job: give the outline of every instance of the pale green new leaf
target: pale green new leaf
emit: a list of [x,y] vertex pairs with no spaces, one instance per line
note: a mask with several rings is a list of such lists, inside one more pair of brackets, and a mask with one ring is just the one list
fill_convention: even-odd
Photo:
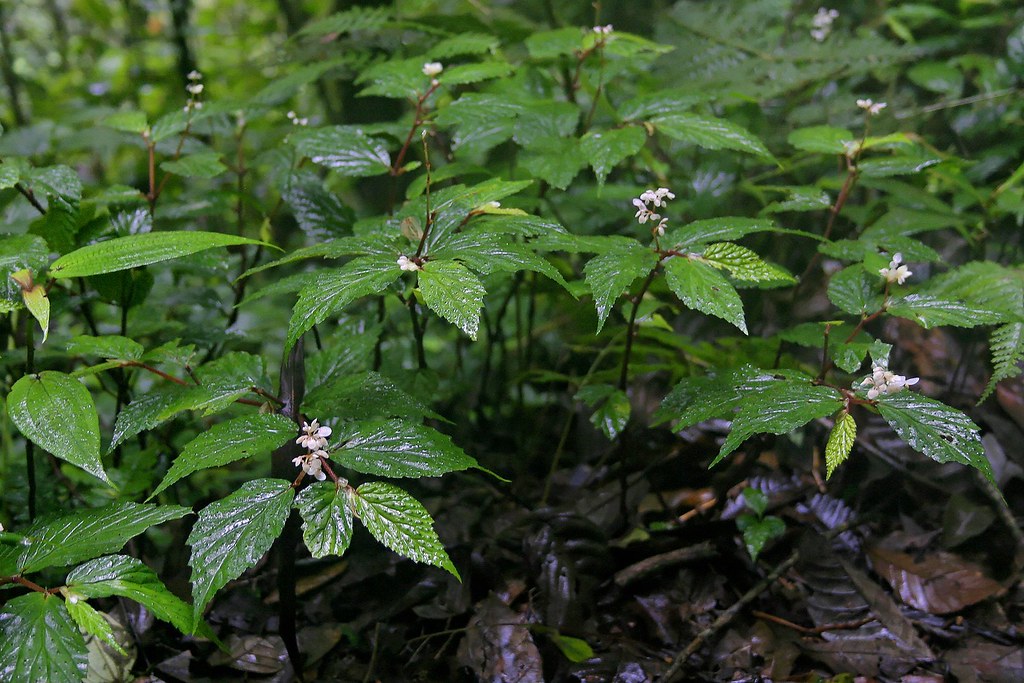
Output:
[[992,356],[993,371],[989,381],[978,403],[983,401],[994,391],[997,383],[1005,379],[1017,376],[1021,373],[1020,363],[1024,358],[1024,323],[1009,323],[996,329],[990,336],[990,349]]
[[56,371],[45,371],[38,374],[24,376],[15,383],[7,398],[7,411],[19,431],[39,447],[109,483],[100,458],[100,444],[99,421],[92,395],[77,379]]
[[244,244],[264,244],[257,240],[221,233],[197,231],[170,231],[139,234],[116,238],[80,248],[59,258],[50,265],[50,274],[58,278],[80,277],[115,272],[181,257],[213,248]]
[[350,304],[361,297],[379,293],[399,278],[402,272],[397,264],[397,256],[372,255],[353,259],[341,268],[319,271],[301,290],[290,321],[286,343],[289,348],[309,329],[341,311]]
[[193,626],[199,623],[203,611],[218,590],[256,563],[270,548],[283,529],[291,508],[294,492],[290,482],[276,479],[258,479],[247,482],[235,492],[209,505],[199,512],[198,519],[187,540],[192,549],[189,565],[192,569]]
[[19,573],[30,573],[50,567],[66,566],[120,550],[128,540],[154,525],[180,518],[192,512],[187,508],[174,505],[148,505],[125,501],[91,509],[84,509],[57,518],[37,520],[21,533],[29,541],[21,551],[17,564]]
[[747,334],[741,299],[732,284],[721,274],[707,264],[686,257],[672,257],[665,264],[666,280],[671,290],[687,307],[725,320]]
[[784,269],[779,266],[766,262],[750,249],[730,242],[708,244],[701,256],[702,260],[716,268],[728,270],[734,279],[749,282],[789,284],[795,282],[795,278]]
[[284,416],[273,414],[253,414],[239,417],[215,425],[188,443],[174,461],[169,471],[150,497],[154,497],[178,481],[200,470],[220,466],[256,455],[269,453],[296,437],[298,431],[296,423]]
[[201,152],[181,157],[176,160],[163,161],[160,166],[163,170],[179,176],[191,178],[195,177],[209,179],[217,176],[228,169],[220,160],[220,154],[215,152]]
[[826,466],[826,478],[830,478],[833,473],[849,456],[856,438],[857,429],[856,420],[844,409],[836,419],[828,439],[825,452]]
[[[171,624],[184,633],[192,632],[192,607],[169,591],[153,570],[137,559],[122,555],[110,555],[92,560],[77,567],[68,574],[66,584],[76,594],[90,599],[116,596],[128,598],[146,607],[155,617]],[[204,623],[202,630],[208,630]]]
[[877,404],[878,411],[902,439],[914,449],[939,462],[956,462],[974,467],[995,484],[994,473],[986,456],[979,434],[979,427],[964,413],[933,399],[908,391],[882,396]]
[[584,268],[585,279],[593,294],[598,316],[598,333],[602,329],[615,302],[630,286],[636,279],[650,274],[658,264],[659,258],[658,253],[634,240],[627,240],[614,248],[591,259]]
[[739,403],[740,409],[733,422],[731,430],[711,466],[716,464],[736,449],[750,436],[760,433],[786,434],[817,418],[833,414],[843,407],[842,396],[838,390],[824,386],[818,386],[802,380],[778,380],[764,384],[758,391],[747,391]]
[[360,128],[353,126],[333,126],[310,130],[294,135],[292,139],[298,151],[317,164],[331,169],[341,175],[349,177],[365,177],[379,175],[390,171],[391,160],[387,148],[383,143],[365,134]]
[[353,514],[351,498],[351,490],[348,486],[339,487],[333,482],[322,481],[314,483],[301,491],[296,498],[295,505],[298,509],[302,518],[303,539],[313,558],[321,558],[330,555],[343,555],[350,544],[353,531]]
[[0,679],[6,683],[79,683],[86,677],[88,661],[87,648],[79,629],[68,613],[63,598],[53,594],[33,592],[10,599],[0,610]]
[[127,654],[115,638],[109,622],[96,610],[86,602],[75,597],[66,600],[65,606],[69,614],[81,630],[97,638],[122,655]]
[[652,122],[657,130],[672,138],[697,145],[706,149],[728,149],[753,154],[766,159],[774,159],[762,141],[747,129],[725,119],[709,117],[688,113],[658,116]]
[[341,448],[332,452],[331,457],[347,468],[364,473],[394,478],[439,476],[448,472],[459,471],[477,466],[477,461],[451,442],[449,437],[425,425],[399,420],[381,420],[364,422],[337,430],[337,440],[343,444]]
[[443,568],[457,578],[461,579],[432,526],[433,520],[422,504],[400,488],[385,482],[371,482],[358,487],[353,498],[355,511],[364,525],[377,540],[397,553],[414,560]]
[[429,261],[418,273],[419,289],[427,306],[442,317],[458,327],[472,339],[476,339],[485,290],[478,277],[461,264],[452,260]]

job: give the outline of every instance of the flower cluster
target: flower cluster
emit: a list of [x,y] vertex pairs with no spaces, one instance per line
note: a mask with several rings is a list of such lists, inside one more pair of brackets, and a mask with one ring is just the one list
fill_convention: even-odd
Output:
[[667,206],[667,201],[676,197],[668,188],[661,187],[656,190],[647,190],[631,202],[637,209],[635,216],[641,225],[649,221],[655,224],[651,233],[660,236],[665,235],[665,227],[668,219],[663,217],[652,210]]
[[885,278],[887,282],[902,285],[908,277],[914,273],[905,265],[901,265],[902,261],[902,254],[897,252],[893,255],[888,267],[879,269],[880,275]]
[[300,117],[293,111],[287,111],[286,117],[291,121],[293,125],[300,126],[307,126],[309,122],[309,119],[305,117]]
[[610,24],[603,26],[597,26],[593,27],[593,32],[601,36],[607,36],[611,34],[613,30],[613,26]]
[[429,77],[434,77],[440,74],[443,70],[443,65],[439,62],[428,62],[423,65],[422,70],[423,74]]
[[294,466],[301,467],[306,474],[314,477],[319,481],[326,480],[326,473],[322,472],[323,464],[322,460],[329,457],[326,449],[328,442],[328,438],[332,432],[331,428],[326,426],[320,426],[316,419],[309,423],[303,422],[302,433],[295,441],[310,452],[292,459]]
[[833,23],[839,16],[839,12],[834,9],[827,9],[820,6],[812,20],[813,29],[809,32],[813,39],[818,42],[823,42],[831,32]]
[[919,383],[919,378],[908,378],[901,375],[897,375],[881,365],[873,365],[872,374],[859,382],[860,387],[867,388],[867,399],[874,400],[881,395],[896,393],[905,388]]
[[189,95],[186,105],[184,109],[186,112],[195,109],[201,109],[203,104],[199,98],[204,90],[204,86],[201,82],[203,77],[199,71],[193,70],[187,76],[189,83],[186,87],[186,90]]
[[866,111],[871,117],[880,114],[883,109],[888,105],[882,101],[877,103],[870,99],[857,99],[856,103],[858,107]]
[[397,263],[401,270],[413,272],[421,270],[421,267],[412,259],[402,254],[397,260]]

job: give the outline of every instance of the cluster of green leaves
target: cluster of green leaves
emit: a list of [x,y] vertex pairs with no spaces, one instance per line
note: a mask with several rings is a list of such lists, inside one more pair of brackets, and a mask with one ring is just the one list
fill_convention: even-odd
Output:
[[[356,518],[388,549],[459,576],[420,501],[387,479],[433,477],[479,467],[438,425],[477,442],[489,423],[562,402],[553,385],[593,409],[591,422],[612,441],[645,421],[630,405],[633,382],[653,374],[673,385],[652,419],[680,430],[717,417],[732,421],[714,466],[759,434],[788,435],[821,422],[830,477],[856,446],[858,421],[878,413],[907,444],[937,461],[964,463],[995,479],[969,415],[915,389],[870,397],[860,378],[904,359],[884,321],[989,331],[993,370],[984,398],[1024,360],[1024,284],[1018,231],[1024,214],[1024,166],[1015,167],[1023,141],[987,137],[1023,111],[1003,101],[1024,75],[1024,24],[1007,9],[1000,24],[908,3],[848,17],[821,43],[789,0],[760,0],[730,8],[680,1],[656,21],[624,12],[611,32],[534,18],[525,7],[477,9],[426,1],[306,17],[289,14],[283,62],[239,73],[232,52],[208,44],[205,93],[182,108],[184,75],[144,97],[99,57],[78,72],[120,85],[119,99],[64,102],[92,127],[81,137],[47,98],[38,109],[55,120],[17,126],[0,136],[0,205],[11,234],[0,239],[3,364],[8,430],[3,468],[5,532],[0,537],[0,588],[27,588],[0,612],[0,679],[80,680],[87,664],[81,629],[117,649],[109,625],[88,601],[113,596],[135,599],[184,632],[213,635],[201,618],[217,591],[260,561],[297,509],[305,544],[315,558],[347,552]],[[115,554],[154,525],[183,518],[199,508],[191,533],[192,605],[175,598],[139,559]],[[309,484],[265,475],[268,455],[285,459],[306,417],[331,425],[330,480]],[[674,189],[664,233],[633,221],[630,200],[652,185]],[[753,558],[781,528],[752,490],[741,529]],[[955,117],[957,146],[941,139],[916,105],[934,98]],[[914,271],[906,284],[891,284],[879,273],[898,252]],[[874,118],[854,105],[866,93],[886,92],[889,108]],[[273,25],[274,2],[256,3],[250,21]],[[216,28],[222,20],[211,8],[193,19]],[[96,46],[83,25],[82,63]]]

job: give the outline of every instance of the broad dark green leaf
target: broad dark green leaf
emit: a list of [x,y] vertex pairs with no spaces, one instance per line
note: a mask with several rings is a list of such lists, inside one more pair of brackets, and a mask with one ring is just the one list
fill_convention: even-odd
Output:
[[787,138],[788,142],[794,147],[804,151],[844,155],[852,151],[849,146],[855,143],[857,139],[852,132],[846,129],[829,126],[813,126],[792,131]]
[[753,390],[767,383],[775,381],[772,372],[745,365],[741,367],[726,370],[717,374],[685,378],[676,385],[665,398],[654,416],[657,424],[671,419],[677,421],[676,429],[682,429],[716,417],[730,416],[747,390]]
[[652,122],[657,130],[672,138],[708,149],[728,149],[752,154],[767,159],[774,159],[762,141],[748,130],[739,125],[725,119],[715,118],[692,114],[684,113],[656,117]]
[[589,421],[604,434],[607,439],[612,440],[616,439],[628,423],[631,413],[631,405],[628,397],[625,392],[607,384],[584,385],[573,398],[583,402],[594,410]]
[[968,328],[982,325],[1007,322],[1007,315],[1001,311],[978,307],[960,300],[943,298],[926,294],[910,294],[903,297],[895,299],[888,305],[887,310],[892,315],[913,320],[925,328],[945,325]]
[[598,181],[599,185],[603,185],[608,175],[620,162],[635,155],[645,143],[647,135],[645,129],[639,126],[627,126],[627,127],[587,133],[580,141],[580,147],[588,162],[593,169]]
[[351,489],[346,486],[338,487],[332,482],[323,481],[314,483],[301,491],[296,498],[295,505],[298,509],[302,518],[303,539],[313,558],[321,558],[330,555],[343,555],[350,544],[353,531],[353,515]]
[[366,177],[389,173],[391,162],[390,156],[385,145],[364,133],[360,128],[352,126],[334,126],[314,129],[294,135],[292,139],[298,151],[312,160],[316,164],[329,168],[341,175],[349,177]]
[[883,300],[881,288],[881,278],[875,274],[867,272],[863,265],[855,264],[845,268],[833,275],[828,285],[827,294],[831,302],[840,309],[848,313],[855,315],[871,314],[879,310],[883,304]]
[[425,508],[415,499],[403,490],[387,482],[372,482],[359,486],[353,497],[355,511],[364,525],[377,540],[395,552],[416,561],[441,567],[460,580],[459,574],[452,563],[432,526],[433,520]]
[[472,339],[476,340],[485,289],[478,277],[459,262],[451,260],[429,261],[418,274],[419,288],[426,304],[430,309],[462,330]]
[[830,478],[838,466],[842,464],[849,456],[856,438],[857,429],[856,420],[844,409],[837,418],[828,438],[825,454],[826,462],[826,478]]
[[119,444],[143,431],[154,428],[177,413],[187,409],[194,408],[205,395],[195,387],[182,386],[175,384],[165,384],[153,388],[146,393],[136,397],[118,414],[115,422],[112,441],[108,450],[112,450]]
[[347,306],[361,297],[378,293],[397,280],[403,272],[397,265],[397,257],[375,255],[355,258],[341,268],[318,271],[310,282],[302,287],[289,324],[287,346],[292,346],[303,334],[314,326],[323,322],[329,317],[339,313]]
[[70,339],[67,345],[67,351],[69,355],[97,356],[105,359],[130,360],[139,360],[145,352],[144,346],[129,338],[117,335],[92,336],[88,335],[78,335]]
[[740,410],[733,421],[732,428],[711,466],[716,464],[736,449],[750,436],[760,433],[786,434],[817,418],[833,414],[844,406],[842,396],[838,390],[823,386],[817,386],[801,380],[779,380],[765,384],[756,391],[747,391],[739,403]]
[[298,430],[296,423],[284,416],[273,414],[253,414],[236,418],[215,425],[188,443],[174,461],[169,471],[150,497],[154,497],[173,484],[199,470],[221,466],[259,454],[267,454],[296,437]]
[[582,48],[584,34],[577,26],[532,32],[525,40],[525,45],[531,58],[537,60],[546,60],[565,55],[573,55],[575,51]]
[[661,242],[678,250],[690,249],[716,241],[731,240],[739,239],[749,234],[770,231],[776,231],[785,232],[776,227],[772,220],[761,218],[727,217],[721,217],[697,221],[669,230]]
[[535,141],[522,156],[521,163],[533,176],[541,179],[558,189],[566,189],[578,173],[588,162],[588,157],[581,147],[580,141],[575,138],[550,136]]
[[436,419],[441,418],[424,403],[406,392],[390,379],[372,371],[348,375],[332,376],[309,392],[303,401],[303,410],[306,414],[318,416],[321,420],[325,417],[334,417],[355,420],[388,417],[398,417],[415,418],[427,416]]
[[215,177],[229,169],[220,160],[220,154],[215,152],[201,152],[181,157],[180,159],[164,161],[160,165],[163,170],[176,175],[189,178],[203,178],[207,179]]
[[167,231],[146,233],[117,238],[83,247],[61,257],[51,264],[50,271],[53,276],[59,278],[80,277],[115,272],[181,257],[213,248],[244,244],[263,244],[257,240],[220,233],[196,231]]
[[98,417],[92,396],[86,387],[76,379],[57,371],[45,371],[38,374],[24,376],[15,383],[7,398],[8,414],[21,433],[38,446],[58,457],[109,483],[100,458],[100,438]]
[[344,445],[330,455],[345,467],[364,473],[388,477],[415,477],[436,476],[477,466],[477,461],[451,442],[449,437],[425,425],[399,420],[366,421],[350,427],[338,428],[338,441]]
[[289,481],[275,479],[260,479],[247,482],[235,492],[209,505],[199,512],[197,521],[186,542],[193,548],[189,563],[192,569],[193,625],[198,624],[205,608],[218,590],[252,566],[267,552],[282,530],[291,508],[294,492]]
[[80,683],[87,674],[88,656],[84,639],[77,626],[68,613],[63,599],[57,595],[32,592],[9,600],[0,611],[0,680],[12,683]]
[[746,335],[747,331],[741,299],[732,284],[721,274],[707,264],[686,257],[672,257],[665,264],[666,280],[671,290],[688,307],[720,318],[734,325]]
[[[316,174],[306,171],[300,172],[296,171],[285,178],[285,186],[282,192],[282,198],[287,204],[301,229],[319,243],[305,249],[312,255],[324,255],[313,250],[326,248],[330,243],[324,244],[323,240],[336,237],[341,237],[350,231],[354,220],[354,212],[342,202],[338,196],[326,190],[322,181]],[[280,261],[287,262],[296,258],[294,253]],[[251,268],[245,275],[259,272]],[[269,266],[260,266],[261,270]]]
[[942,159],[936,157],[900,155],[890,157],[869,159],[859,163],[858,168],[863,177],[876,178],[916,174],[926,169],[941,163]]
[[769,541],[782,535],[785,531],[785,524],[782,519],[772,516],[761,518],[748,514],[742,514],[737,519],[737,525],[743,535],[744,544],[752,560],[756,562],[757,558],[764,547]]
[[591,259],[584,268],[585,279],[593,294],[598,316],[598,333],[602,329],[615,302],[630,286],[638,278],[649,275],[658,264],[659,255],[650,248],[644,246],[635,240],[630,240],[619,244],[614,248]]
[[62,567],[120,550],[128,540],[154,525],[183,517],[191,512],[188,508],[172,505],[151,505],[120,501],[98,508],[80,510],[54,519],[40,519],[21,532],[30,542],[22,549],[17,564],[19,573],[30,573],[50,567]]
[[986,456],[979,434],[979,427],[964,413],[935,400],[910,391],[905,391],[881,397],[877,404],[878,411],[902,439],[914,449],[939,462],[956,462],[976,468],[995,484],[994,473]]
[[516,272],[526,270],[542,273],[568,290],[569,286],[557,269],[533,251],[530,245],[515,242],[509,235],[491,233],[481,229],[454,235],[438,248],[431,252],[431,257],[441,259],[452,258],[460,261],[469,268],[483,275],[487,275],[493,272]]
[[[92,560],[77,567],[68,574],[66,581],[68,587],[76,594],[89,599],[116,596],[128,598],[143,605],[156,617],[173,625],[184,633],[192,632],[192,607],[169,591],[153,570],[137,559],[121,555],[111,555]],[[202,630],[208,630],[204,623]]]
[[443,84],[447,86],[464,85],[502,77],[509,75],[513,69],[507,62],[499,61],[487,61],[483,62],[462,64],[446,68],[437,78]]

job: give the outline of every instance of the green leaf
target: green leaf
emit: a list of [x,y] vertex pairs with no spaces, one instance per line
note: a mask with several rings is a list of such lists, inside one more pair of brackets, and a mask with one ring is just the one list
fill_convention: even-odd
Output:
[[853,143],[856,139],[852,132],[846,129],[829,126],[813,126],[792,131],[787,138],[788,142],[794,147],[804,151],[844,155],[848,152],[848,143]]
[[359,486],[354,495],[354,508],[362,523],[379,542],[401,555],[417,561],[443,568],[461,581],[459,574],[452,563],[432,526],[432,519],[426,509],[416,500],[402,489],[385,482],[372,482]]
[[343,443],[342,447],[331,453],[331,457],[347,468],[364,473],[388,477],[419,477],[436,476],[477,466],[476,460],[452,443],[449,437],[425,425],[399,420],[383,420],[360,423],[339,430],[339,441]]
[[391,160],[386,145],[366,135],[360,128],[352,126],[335,126],[309,130],[292,136],[292,140],[299,152],[317,164],[332,169],[340,175],[348,177],[368,177],[390,172]]
[[723,275],[707,264],[685,257],[672,257],[665,264],[666,281],[673,292],[687,307],[726,320],[747,335],[747,328],[745,323],[742,302],[736,290]]
[[553,630],[544,631],[552,642],[567,659],[574,663],[581,663],[594,657],[595,653],[589,644],[584,640],[577,638],[564,635],[557,631]]
[[291,508],[294,492],[289,481],[275,479],[260,479],[247,482],[235,492],[209,505],[199,512],[198,519],[187,540],[192,549],[189,565],[192,569],[193,623],[198,624],[204,609],[218,590],[256,563],[270,548],[283,529]]
[[762,282],[795,283],[795,278],[779,266],[765,262],[756,253],[749,249],[733,243],[723,242],[708,245],[701,255],[701,259],[715,268],[728,270],[735,279],[748,282]]
[[[340,237],[349,232],[354,221],[354,212],[348,207],[334,194],[325,190],[323,181],[314,173],[306,171],[296,171],[286,176],[286,183],[282,190],[282,198],[287,204],[301,229],[319,243],[298,252],[310,255],[324,255],[332,249],[322,241],[334,237]],[[303,257],[294,252],[280,260],[283,263]],[[355,238],[349,237],[348,242],[361,242]],[[246,275],[259,271],[256,269],[250,269]],[[259,267],[264,270],[270,264]]]
[[388,417],[416,418],[426,416],[436,419],[441,418],[424,403],[406,392],[391,380],[375,372],[369,371],[350,375],[332,376],[306,394],[302,407],[306,414],[324,417],[334,417],[355,420]]
[[844,409],[837,418],[828,438],[825,455],[826,459],[826,479],[830,478],[839,465],[847,459],[851,452],[856,438],[857,428],[855,419]]
[[768,505],[768,498],[763,491],[749,486],[743,489],[742,494],[744,503],[753,513],[758,518],[763,517]]
[[442,60],[463,55],[472,55],[495,52],[500,46],[500,39],[495,36],[481,33],[466,32],[458,34],[434,44],[430,48],[426,56],[429,60]]
[[979,434],[979,427],[964,413],[933,399],[908,391],[886,395],[877,402],[877,409],[882,416],[907,444],[938,462],[956,462],[976,468],[995,484],[994,474],[985,453]]
[[591,259],[584,268],[585,279],[593,294],[598,316],[597,332],[600,332],[617,299],[625,292],[636,279],[649,275],[658,264],[659,258],[657,253],[635,240],[630,240],[620,244],[612,249]]
[[69,355],[96,356],[106,359],[112,359],[132,361],[140,359],[144,353],[145,349],[141,344],[129,338],[117,335],[92,336],[88,335],[78,335],[69,340],[66,351]]
[[81,630],[97,638],[122,655],[127,654],[115,638],[109,622],[96,610],[83,600],[78,599],[77,596],[73,596],[65,601],[65,606],[69,614]]
[[714,98],[709,93],[683,88],[678,89],[660,89],[655,93],[638,97],[628,101],[619,108],[618,114],[624,121],[635,121],[647,119],[660,115],[672,115],[688,109],[694,105],[705,102]]
[[458,262],[450,260],[429,261],[418,273],[419,288],[428,307],[442,317],[458,327],[472,339],[476,340],[485,289],[479,278]]
[[559,189],[566,189],[581,169],[589,162],[577,138],[548,136],[535,140],[523,155],[520,162],[533,176],[541,179]]
[[[46,288],[40,284],[36,284],[29,289],[22,289],[22,296],[24,304],[31,314],[37,321],[43,333],[43,337],[41,343],[45,343],[48,336],[48,331],[50,316],[50,302],[46,292]],[[29,271],[21,271],[27,273]]]
[[659,116],[652,121],[658,131],[674,139],[694,144],[706,149],[728,149],[753,154],[760,157],[773,160],[774,158],[759,138],[746,129],[725,119],[702,116],[688,113]]
[[215,425],[188,443],[176,458],[167,474],[149,498],[153,498],[176,482],[200,470],[224,465],[256,455],[269,453],[296,437],[298,430],[295,422],[283,416],[274,414],[254,414],[240,417]]
[[120,501],[98,508],[80,510],[58,518],[37,520],[21,533],[31,542],[21,550],[17,563],[19,573],[30,573],[50,567],[62,567],[120,550],[127,541],[152,526],[183,517],[192,512],[188,508],[171,505],[151,505]]
[[108,450],[112,451],[119,444],[143,431],[154,428],[180,411],[195,407],[204,395],[196,391],[197,387],[187,387],[174,384],[166,384],[154,388],[145,394],[135,397],[118,415],[115,422],[112,441]]
[[528,36],[524,42],[531,58],[535,60],[548,60],[567,55],[573,55],[575,51],[581,48],[584,34],[577,26],[533,32]]
[[483,275],[487,275],[493,272],[517,272],[521,270],[527,270],[541,273],[569,290],[569,286],[557,269],[533,251],[530,245],[515,243],[509,235],[486,232],[486,227],[454,235],[441,246],[431,252],[431,257],[439,259],[453,258],[460,261],[469,268]]
[[969,328],[989,324],[1006,322],[1007,315],[1001,311],[973,306],[960,300],[943,298],[926,294],[910,294],[901,298],[894,299],[886,308],[889,313],[898,317],[911,319],[927,329],[932,327],[945,325]]
[[397,264],[397,257],[374,255],[354,258],[341,268],[318,271],[311,282],[302,287],[289,324],[286,346],[291,347],[304,333],[314,326],[321,323],[331,316],[339,313],[350,304],[361,297],[378,293],[397,280],[403,274]]
[[729,415],[743,397],[745,390],[756,388],[776,380],[771,372],[745,365],[741,367],[728,369],[718,374],[685,378],[678,383],[665,398],[654,416],[657,424],[668,420],[677,420],[676,430],[680,430],[713,418]]
[[303,520],[302,529],[304,542],[314,558],[320,558],[330,555],[343,555],[350,544],[353,532],[352,490],[347,486],[338,487],[332,482],[323,481],[314,483],[301,491],[296,498],[295,503]]
[[1021,372],[1020,361],[1024,359],[1024,323],[1009,323],[996,329],[990,336],[990,351],[992,355],[993,372],[978,403],[982,403],[994,391],[997,383],[1005,379],[1018,376]]
[[82,192],[82,183],[80,178],[74,170],[64,164],[42,168],[32,169],[30,183],[36,194],[44,194],[54,197],[59,197],[69,200],[77,200],[81,198]]
[[196,231],[175,231],[171,232],[154,232],[117,238],[83,247],[61,257],[50,265],[50,274],[58,278],[71,278],[115,272],[181,257],[213,248],[244,244],[264,244],[256,240],[220,233]]
[[10,599],[0,613],[0,674],[5,682],[18,683],[80,683],[87,674],[88,656],[84,639],[65,607],[64,600],[53,594],[33,592]]
[[759,518],[753,515],[745,514],[737,517],[737,526],[742,532],[745,546],[751,558],[754,563],[768,541],[783,535],[785,531],[785,524],[782,519],[774,516]]
[[191,178],[195,177],[207,179],[215,177],[229,169],[220,160],[220,154],[215,152],[202,152],[185,156],[175,160],[164,161],[159,165],[163,170],[179,176]]
[[437,77],[440,82],[447,86],[464,85],[507,76],[512,72],[512,67],[507,62],[499,61],[488,61],[484,62],[461,64],[447,68]]
[[626,426],[631,414],[631,405],[625,392],[607,384],[584,385],[575,395],[573,399],[578,400],[595,409],[589,421],[602,432],[608,440],[614,440]]
[[[171,624],[186,634],[192,632],[192,606],[186,603],[168,590],[153,570],[137,559],[121,555],[110,555],[86,562],[70,572],[66,580],[67,586],[76,594],[90,599],[117,596],[130,599],[146,607],[155,617]],[[209,630],[204,624],[203,631]]]
[[66,374],[54,371],[45,371],[38,374],[24,376],[15,383],[7,398],[7,411],[20,432],[39,447],[109,483],[100,458],[100,444],[99,421],[92,395],[82,383]]
[[930,167],[941,163],[942,159],[935,157],[901,155],[875,159],[862,160],[858,165],[858,169],[864,178],[880,178],[901,175],[910,175],[918,173]]
[[711,219],[696,221],[674,229],[670,229],[662,240],[663,244],[671,245],[675,250],[682,250],[696,247],[716,241],[731,240],[739,239],[749,234],[770,231],[786,232],[776,227],[773,221],[762,218],[720,217]]
[[[25,234],[26,235],[0,236],[0,314],[22,307],[23,303],[21,286],[8,276],[18,271],[28,270],[35,274],[41,272],[48,264],[50,250],[45,240],[41,236]],[[6,168],[0,164],[0,169]]]
[[733,421],[732,428],[711,466],[716,464],[736,449],[750,436],[759,433],[786,434],[817,418],[833,414],[843,407],[842,395],[835,389],[824,386],[817,386],[801,380],[779,380],[765,384],[756,392],[747,392],[739,403],[740,409]]
[[614,167],[624,160],[633,156],[642,148],[646,140],[646,132],[641,126],[627,126],[627,127],[596,132],[592,130],[580,140],[580,147],[588,162],[593,169],[598,181],[599,186],[603,185],[608,175]]
[[862,264],[855,264],[845,268],[833,275],[828,285],[827,294],[830,301],[841,310],[854,315],[861,315],[870,314],[880,310],[883,304],[883,298],[880,289],[880,279],[873,274],[867,272]]

